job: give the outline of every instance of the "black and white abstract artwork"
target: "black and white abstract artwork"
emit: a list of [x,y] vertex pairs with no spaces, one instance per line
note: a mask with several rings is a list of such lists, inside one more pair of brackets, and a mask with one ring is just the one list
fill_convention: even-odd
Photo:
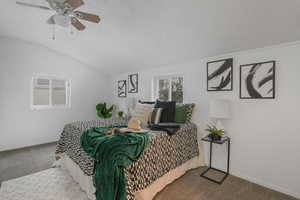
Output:
[[126,97],[127,95],[127,91],[126,91],[127,89],[126,84],[126,80],[119,80],[118,83],[118,97]]
[[229,59],[220,60],[207,63],[207,91],[232,91],[233,85],[233,81],[232,77],[233,71],[233,58],[229,58]]
[[240,67],[240,98],[243,99],[274,99],[275,97],[275,68],[276,62],[274,61],[270,61],[268,62],[256,63],[252,64],[242,65]]
[[138,93],[138,74],[132,74],[128,76],[128,93]]

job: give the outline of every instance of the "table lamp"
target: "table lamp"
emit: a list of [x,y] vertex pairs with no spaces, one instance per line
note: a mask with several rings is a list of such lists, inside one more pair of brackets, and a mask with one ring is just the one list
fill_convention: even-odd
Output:
[[221,121],[224,119],[229,119],[230,117],[230,108],[229,101],[227,100],[219,99],[215,99],[210,101],[210,117],[215,120],[216,120],[216,127],[219,129],[224,129],[223,125]]

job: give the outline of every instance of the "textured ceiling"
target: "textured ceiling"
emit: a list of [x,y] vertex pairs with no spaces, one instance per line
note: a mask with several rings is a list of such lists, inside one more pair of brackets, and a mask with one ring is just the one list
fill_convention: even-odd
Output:
[[[102,20],[99,25],[84,23],[88,25],[86,31],[70,33],[70,29],[56,27],[56,40],[52,40],[52,27],[44,22],[51,16],[52,12],[33,8],[27,8],[16,5],[14,0],[1,0],[0,15],[0,36],[7,36],[37,43],[77,59],[86,64],[113,73],[134,70],[181,62],[192,59],[218,55],[235,51],[261,47],[292,41],[300,40],[300,0],[85,0],[85,5],[78,10],[99,14]],[[48,5],[42,0],[22,0],[26,2]]]

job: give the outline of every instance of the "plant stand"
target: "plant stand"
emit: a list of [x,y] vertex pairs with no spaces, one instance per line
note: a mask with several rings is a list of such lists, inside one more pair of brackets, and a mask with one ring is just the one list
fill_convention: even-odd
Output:
[[[207,136],[203,138],[200,140],[211,143],[210,144],[210,153],[209,157],[210,161],[209,160],[209,165],[208,169],[207,169],[202,173],[199,175],[202,177],[218,184],[222,184],[227,177],[228,177],[229,173],[230,155],[230,138],[228,137],[222,137],[221,140],[213,140],[209,137]],[[222,145],[227,142],[227,147],[228,151],[227,158],[227,170],[225,171],[223,171],[219,169],[213,168],[211,162],[212,164],[212,149],[213,143],[217,144]],[[206,174],[210,169],[215,170],[224,174],[223,178],[219,181],[206,176],[205,174]]]

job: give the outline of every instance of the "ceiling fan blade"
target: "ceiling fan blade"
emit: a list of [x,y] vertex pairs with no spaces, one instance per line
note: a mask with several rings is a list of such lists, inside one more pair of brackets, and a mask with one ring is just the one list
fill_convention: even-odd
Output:
[[71,7],[69,8],[72,8],[74,10],[79,7],[83,5],[84,5],[84,4],[83,0],[65,0],[65,2],[63,2]]
[[17,0],[16,4],[24,6],[38,8],[46,10],[51,10],[51,9],[45,6],[38,5],[22,2],[18,2]]
[[48,0],[46,1],[50,1],[58,3],[64,3],[66,1],[64,0]]
[[46,21],[48,23],[46,24],[51,24],[51,25],[55,24],[54,17],[54,15],[52,16]]
[[85,27],[79,20],[74,17],[71,18],[71,23],[77,30],[81,31],[85,29]]
[[95,23],[99,23],[100,21],[100,17],[96,15],[84,12],[79,11],[75,11],[74,13],[76,16],[77,17],[80,19],[88,21]]

